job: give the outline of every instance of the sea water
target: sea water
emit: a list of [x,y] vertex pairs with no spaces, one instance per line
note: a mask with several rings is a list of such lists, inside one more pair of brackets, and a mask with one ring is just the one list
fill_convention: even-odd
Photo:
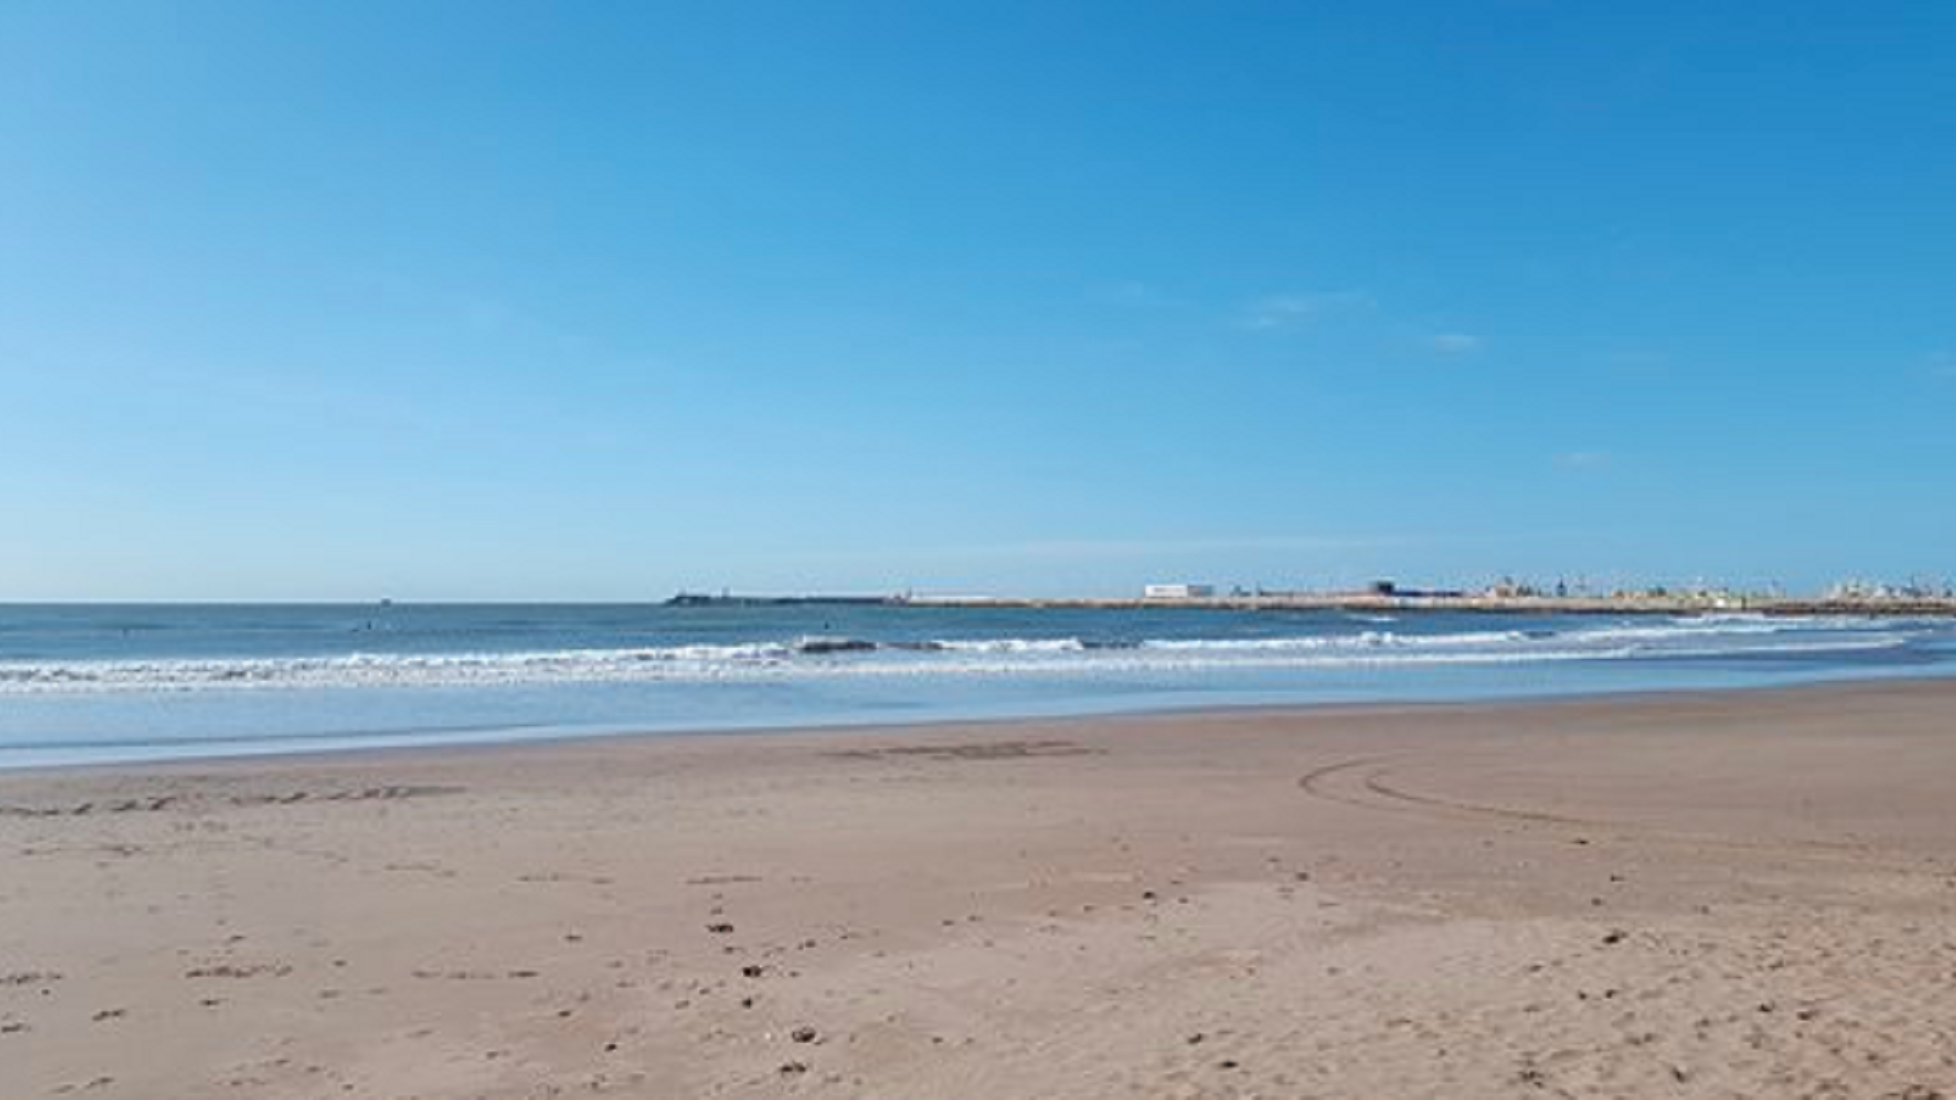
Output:
[[1741,686],[1956,672],[1956,624],[1947,620],[1840,617],[1541,615],[1453,612],[1236,611],[1188,608],[1076,609],[899,605],[391,605],[0,605],[0,767],[530,739],[621,732],[698,731],[1106,713],[1194,707],[1462,699]]

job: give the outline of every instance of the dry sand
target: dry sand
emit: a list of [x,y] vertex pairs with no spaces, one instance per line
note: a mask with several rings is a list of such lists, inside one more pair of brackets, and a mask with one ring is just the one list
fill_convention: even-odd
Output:
[[790,735],[626,739],[530,747],[32,773],[0,776],[0,1097],[1109,1097],[1956,1097],[1956,683],[1918,683],[1535,704],[1254,712]]

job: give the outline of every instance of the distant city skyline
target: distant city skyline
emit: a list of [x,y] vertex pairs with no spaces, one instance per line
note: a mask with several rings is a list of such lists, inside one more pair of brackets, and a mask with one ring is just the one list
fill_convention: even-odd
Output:
[[1289,588],[1587,578],[1605,586],[1712,582],[1811,591],[1845,579],[1947,581],[1956,555],[1956,6],[1925,2],[1723,9],[1668,1],[1633,6],[1002,4],[966,9],[777,4],[7,5],[0,26],[0,600],[654,600],[685,590],[1124,595],[1158,581]]

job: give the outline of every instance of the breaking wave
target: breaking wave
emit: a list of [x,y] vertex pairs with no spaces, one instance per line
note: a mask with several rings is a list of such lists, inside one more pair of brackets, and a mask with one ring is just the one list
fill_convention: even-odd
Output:
[[0,662],[0,695],[210,691],[306,688],[448,687],[569,683],[691,682],[840,677],[977,677],[1139,675],[1241,669],[1388,667],[1842,654],[1907,645],[1912,636],[1908,621],[1724,615],[1525,630],[1485,630],[1420,633],[1377,629],[1270,637],[1164,638],[1005,637],[890,640],[824,635],[745,643],[509,652],[361,653],[318,656],[175,658]]

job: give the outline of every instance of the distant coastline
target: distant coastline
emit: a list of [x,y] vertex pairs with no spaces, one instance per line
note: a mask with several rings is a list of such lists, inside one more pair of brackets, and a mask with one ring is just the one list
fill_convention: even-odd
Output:
[[1390,612],[1395,611],[1449,611],[1473,613],[1679,615],[1742,613],[1776,616],[1847,615],[1878,617],[1956,617],[1956,597],[1934,595],[1821,597],[1737,595],[1721,593],[1643,593],[1597,596],[1467,593],[1286,592],[1164,597],[1066,597],[942,596],[901,593],[870,595],[681,593],[665,601],[668,606],[806,606],[971,607],[1132,610],[1151,609]]

